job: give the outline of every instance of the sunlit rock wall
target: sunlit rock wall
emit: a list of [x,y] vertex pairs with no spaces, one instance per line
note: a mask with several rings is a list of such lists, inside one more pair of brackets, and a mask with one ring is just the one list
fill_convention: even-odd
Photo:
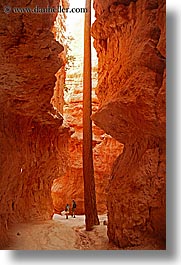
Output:
[[[54,37],[64,48],[64,49],[59,56],[62,63],[60,69],[57,71],[56,76],[57,81],[56,82],[54,89],[53,97],[51,99],[51,103],[56,111],[57,111],[62,114],[63,114],[64,100],[64,96],[65,82],[66,74],[65,67],[67,62],[66,58],[67,50],[66,21],[67,16],[66,13],[60,12],[57,15],[56,20],[55,20],[53,29]],[[67,0],[60,0],[59,4],[60,6],[65,8],[69,8],[69,1]]]
[[165,166],[166,162],[165,151],[165,129],[166,125],[165,88],[166,81],[165,66],[165,1],[149,0],[127,1],[122,0],[114,1],[109,0],[105,1],[93,0],[97,18],[92,28],[92,35],[95,40],[94,44],[98,54],[99,64],[97,93],[100,104],[100,108],[92,118],[95,123],[102,129],[124,145],[124,152],[115,162],[109,187],[108,198],[108,235],[110,240],[121,247],[147,248],[156,249],[165,248],[165,224],[166,220],[165,211],[166,174]]
[[[54,36],[52,30],[56,14],[11,13],[7,14],[2,11],[0,18],[0,59],[1,63],[0,70],[0,143],[1,147],[0,158],[0,179],[1,183],[0,190],[0,242],[1,248],[8,244],[7,233],[10,223],[23,222],[38,219],[50,219],[53,212],[53,208],[51,196],[51,186],[54,178],[59,177],[66,173],[67,161],[67,144],[69,136],[69,129],[62,126],[63,120],[62,116],[54,111],[50,102],[56,81],[55,74],[61,66],[63,62],[57,57],[63,50],[63,46],[54,40]],[[60,1],[43,1],[39,0],[33,1],[22,0],[17,2],[19,7],[53,6],[58,6]],[[15,1],[9,0],[7,6],[15,7]],[[7,1],[1,1],[1,10],[7,5]]]

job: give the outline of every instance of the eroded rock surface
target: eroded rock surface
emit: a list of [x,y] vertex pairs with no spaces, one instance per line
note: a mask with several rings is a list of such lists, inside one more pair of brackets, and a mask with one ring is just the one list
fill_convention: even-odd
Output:
[[159,248],[165,248],[165,239],[166,235],[165,228],[165,194],[166,176],[165,163],[165,128],[166,124],[165,111],[166,76],[165,71],[165,1],[140,0],[136,1],[103,1],[93,0],[97,18],[92,27],[92,34],[95,40],[94,44],[98,54],[99,62],[99,69],[97,93],[101,105],[98,111],[92,117],[93,121],[102,129],[124,145],[124,152],[115,162],[109,187],[108,198],[108,233],[109,239],[121,247],[145,245],[147,241],[151,241],[154,249],[154,243]]
[[[69,136],[69,128],[62,126],[63,120],[62,116],[54,112],[50,101],[53,94],[53,89],[56,81],[55,74],[61,66],[62,62],[58,56],[63,50],[63,46],[56,42],[53,35],[52,29],[56,14],[54,13],[49,14],[11,13],[7,14],[2,11],[0,19],[1,30],[0,43],[1,41],[0,54],[1,65],[0,68],[0,131],[1,151],[0,155],[1,175],[0,200],[0,234],[1,236],[0,245],[5,246],[8,240],[6,234],[9,224],[19,222],[40,219],[50,219],[53,212],[53,206],[51,198],[51,186],[54,178],[65,174],[67,163],[67,144]],[[37,6],[42,7],[59,5],[59,1],[31,1],[23,0],[18,2],[18,7],[27,7],[34,8]],[[15,6],[15,2],[10,0],[7,4],[13,8]],[[3,10],[6,1],[1,1],[1,10]]]

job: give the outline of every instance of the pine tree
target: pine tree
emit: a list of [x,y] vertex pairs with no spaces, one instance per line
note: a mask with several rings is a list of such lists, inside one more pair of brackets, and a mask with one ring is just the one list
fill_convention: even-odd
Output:
[[91,94],[92,90],[91,69],[91,32],[90,34],[91,26],[91,0],[86,0],[87,13],[85,13],[84,30],[84,62],[83,85],[83,165],[84,187],[84,201],[85,211],[86,221],[85,219],[86,225],[86,229],[87,231],[91,230],[94,225],[98,225],[99,221],[97,213],[96,202],[95,184],[93,163],[92,138],[92,124],[91,117],[92,111],[91,100],[92,102]]

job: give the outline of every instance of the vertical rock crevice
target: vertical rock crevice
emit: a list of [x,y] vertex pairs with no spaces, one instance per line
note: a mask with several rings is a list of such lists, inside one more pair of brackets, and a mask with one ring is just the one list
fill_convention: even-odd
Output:
[[[84,14],[77,14],[72,26],[72,13],[67,18],[67,31],[71,33],[71,40],[69,44],[72,51],[68,53],[70,58],[74,58],[74,60],[71,67],[66,70],[66,80],[65,103],[63,111],[63,114],[65,121],[71,129],[72,133],[68,146],[69,158],[69,166],[66,174],[62,177],[55,180],[52,189],[52,196],[56,214],[63,211],[67,202],[71,204],[71,200],[75,199],[77,203],[76,214],[85,214],[84,204],[83,169],[82,159],[83,123],[82,116],[83,118],[83,84],[82,80],[83,62],[83,47],[84,43],[83,38],[84,18]],[[111,137],[105,134],[106,133],[93,124],[93,140],[92,142],[93,148],[94,171],[96,190],[97,209],[99,214],[107,213],[107,203],[106,199],[107,195],[107,187],[110,177],[112,165],[117,156],[120,155],[123,149],[123,145]],[[97,56],[94,48],[92,46],[92,111],[96,112],[98,108],[98,100],[95,94],[95,89],[97,82]],[[60,83],[55,90],[60,90]],[[92,12],[92,21],[94,18],[94,12]],[[53,100],[57,100],[55,96]],[[109,155],[110,151],[113,155]]]

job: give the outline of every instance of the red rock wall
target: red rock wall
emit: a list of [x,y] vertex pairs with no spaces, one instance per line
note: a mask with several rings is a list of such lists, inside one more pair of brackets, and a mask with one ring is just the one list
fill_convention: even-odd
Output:
[[165,1],[149,0],[127,1],[119,0],[115,2],[110,0],[104,1],[93,0],[97,18],[92,28],[92,34],[95,40],[94,44],[98,53],[99,63],[97,94],[101,105],[98,111],[92,117],[95,123],[106,132],[124,145],[124,152],[115,162],[110,183],[108,195],[108,235],[110,240],[121,247],[156,248],[156,249],[165,248],[165,223],[166,219],[165,214],[166,171],[165,166],[166,162],[165,153],[165,129],[166,125],[165,90],[166,81],[165,66]]
[[[66,37],[66,17],[67,19],[66,13],[58,13],[55,21],[54,24],[53,30],[55,39],[64,47],[64,49],[59,56],[60,59],[62,64],[61,68],[60,68],[56,74],[56,76],[57,80],[55,85],[54,90],[53,96],[51,100],[51,104],[53,105],[54,109],[58,111],[59,113],[63,114],[64,98],[65,81],[66,75],[65,69],[66,61],[67,48]],[[60,0],[59,4],[61,7],[68,8],[69,6],[68,0]]]
[[[56,42],[51,31],[56,14],[28,14],[24,13],[20,14],[14,13],[7,14],[2,12],[0,19],[1,34],[0,39],[1,44],[0,49],[1,53],[0,58],[1,62],[0,71],[0,134],[1,148],[0,157],[1,173],[0,178],[1,182],[0,191],[0,243],[3,248],[8,241],[6,233],[10,223],[15,222],[28,221],[38,219],[48,219],[52,217],[53,207],[51,196],[51,186],[54,178],[59,177],[65,173],[67,165],[67,144],[69,136],[69,129],[62,126],[63,118],[55,113],[50,102],[56,81],[55,74],[61,66],[63,64],[57,55],[63,51],[63,46]],[[58,5],[60,1],[30,1],[22,0],[15,4],[21,7],[29,7],[33,8],[38,5],[44,7],[49,6]],[[6,1],[2,0],[0,5],[2,11]],[[7,5],[14,7],[15,3],[10,0]]]

